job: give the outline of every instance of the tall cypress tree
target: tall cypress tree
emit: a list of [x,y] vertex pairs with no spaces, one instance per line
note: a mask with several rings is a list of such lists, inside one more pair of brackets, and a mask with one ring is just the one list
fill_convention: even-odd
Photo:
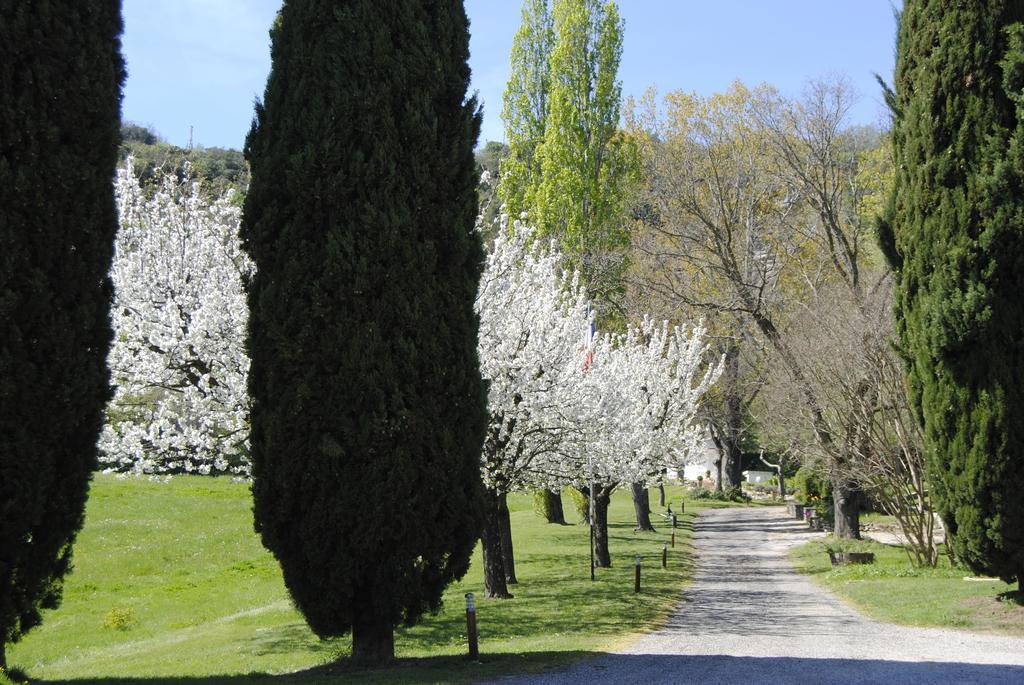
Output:
[[109,390],[106,356],[111,338],[109,312],[112,290],[108,276],[117,221],[112,184],[119,141],[121,85],[125,77],[119,38],[122,28],[119,0],[57,0],[50,2],[0,1],[0,666],[4,666],[4,646],[41,622],[40,610],[59,604],[63,577],[70,569],[72,544],[83,522],[84,507]]
[[894,105],[894,148],[897,176],[889,217],[881,226],[882,245],[898,270],[896,313],[900,344],[906,359],[912,397],[923,425],[933,493],[956,552],[973,570],[1024,583],[1024,358],[1024,150],[1024,4],[1018,0],[975,0],[953,3],[936,0],[906,0],[900,21]]
[[287,588],[312,629],[323,637],[352,633],[354,659],[377,661],[393,656],[393,626],[412,623],[439,605],[443,588],[466,572],[478,531],[481,490],[479,461],[486,421],[486,388],[481,379],[476,350],[478,320],[472,309],[484,257],[473,227],[477,203],[473,149],[481,123],[474,99],[468,99],[468,23],[461,0],[286,0],[272,30],[272,70],[245,147],[253,177],[245,206],[241,236],[258,269],[248,288],[251,312],[249,339],[254,512],[256,529],[281,564]]

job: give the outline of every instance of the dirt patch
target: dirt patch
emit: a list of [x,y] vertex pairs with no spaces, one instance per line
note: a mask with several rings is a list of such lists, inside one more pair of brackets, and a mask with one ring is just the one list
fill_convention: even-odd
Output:
[[1002,601],[994,597],[974,597],[962,600],[960,604],[969,612],[969,618],[973,624],[972,629],[996,633],[1024,636],[1024,606],[1012,601]]

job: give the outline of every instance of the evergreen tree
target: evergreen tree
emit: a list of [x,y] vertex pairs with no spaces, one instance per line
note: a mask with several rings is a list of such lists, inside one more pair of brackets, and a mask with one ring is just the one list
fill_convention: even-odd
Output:
[[89,481],[97,460],[96,444],[103,422],[103,410],[110,393],[106,357],[111,338],[109,312],[112,290],[108,276],[117,224],[113,184],[119,138],[121,89],[125,71],[120,52],[121,17],[119,0],[62,0],[44,3],[1,0],[0,5],[0,666],[4,666],[4,647],[41,622],[40,610],[59,605],[63,577],[70,570],[72,545],[82,525]]
[[257,267],[249,286],[251,434],[255,526],[280,562],[287,587],[312,629],[321,637],[352,633],[354,659],[378,661],[393,656],[393,628],[438,608],[444,587],[466,572],[479,530],[481,500],[480,453],[487,421],[486,394],[476,352],[478,320],[472,309],[484,258],[479,236],[473,230],[477,201],[473,149],[481,123],[474,99],[468,99],[468,22],[460,0],[287,0],[272,30],[272,70],[245,147],[253,178],[244,209],[242,238]]
[[879,227],[884,249],[898,269],[896,314],[900,345],[906,361],[912,398],[923,426],[932,490],[956,553],[973,570],[1024,583],[1024,344],[1024,134],[1024,4],[1017,0],[977,0],[953,4],[936,0],[906,0],[900,22],[894,98],[894,157],[897,175],[888,217]]

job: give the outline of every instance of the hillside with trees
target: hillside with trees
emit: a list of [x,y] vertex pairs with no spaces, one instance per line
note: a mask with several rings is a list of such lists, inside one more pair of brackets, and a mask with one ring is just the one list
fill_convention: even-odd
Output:
[[[130,122],[122,122],[120,153],[122,159],[130,156],[134,161],[134,174],[141,184],[148,185],[158,182],[159,172],[173,173],[181,181],[187,177],[198,179],[211,195],[221,195],[228,189],[243,191],[249,186],[249,169],[242,152],[238,150],[215,147],[191,146],[184,148],[169,143],[157,132],[151,128]],[[190,165],[190,171],[186,170],[186,165]]]

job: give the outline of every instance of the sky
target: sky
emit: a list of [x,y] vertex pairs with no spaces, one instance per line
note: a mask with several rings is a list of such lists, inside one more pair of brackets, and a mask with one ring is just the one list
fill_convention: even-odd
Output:
[[[660,94],[680,89],[706,95],[724,90],[737,78],[751,86],[767,81],[789,95],[798,95],[808,79],[833,75],[845,76],[861,97],[850,113],[850,123],[876,124],[885,122],[884,108],[874,73],[890,81],[894,65],[895,11],[891,0],[619,0],[620,13],[625,22],[623,54],[619,72],[624,97],[639,97],[652,85]],[[172,144],[241,148],[252,118],[254,100],[262,96],[270,64],[268,30],[282,1],[278,0],[124,0],[123,48],[128,67],[123,106],[123,119],[151,127]],[[512,40],[521,20],[521,0],[465,0],[470,21],[472,85],[483,105],[484,119],[480,142],[505,139],[500,114]]]

